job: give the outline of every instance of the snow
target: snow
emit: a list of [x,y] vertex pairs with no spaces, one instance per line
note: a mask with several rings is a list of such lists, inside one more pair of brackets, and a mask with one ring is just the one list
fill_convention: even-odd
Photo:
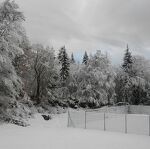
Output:
[[31,126],[23,128],[23,127],[16,126],[11,124],[6,124],[0,125],[0,149],[92,149],[90,148],[99,149],[149,149],[150,147],[150,138],[149,136],[139,135],[125,134],[121,133],[107,132],[97,130],[93,130],[72,128],[67,128],[67,114],[62,114],[55,116],[52,120],[48,121],[43,120],[43,119],[39,114],[35,116],[36,117],[28,122],[32,125]]

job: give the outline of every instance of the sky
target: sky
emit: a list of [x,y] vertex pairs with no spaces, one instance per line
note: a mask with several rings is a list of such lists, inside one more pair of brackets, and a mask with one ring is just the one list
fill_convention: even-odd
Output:
[[26,18],[24,25],[26,29],[29,39],[34,43],[41,43],[45,45],[53,46],[55,50],[65,45],[70,55],[73,52],[77,59],[79,60],[82,56],[85,50],[89,53],[93,53],[97,50],[101,50],[106,53],[110,56],[113,63],[117,64],[121,63],[126,46],[128,44],[132,54],[145,56],[146,58],[150,58],[150,0],[16,0],[20,7],[21,11],[23,11]]

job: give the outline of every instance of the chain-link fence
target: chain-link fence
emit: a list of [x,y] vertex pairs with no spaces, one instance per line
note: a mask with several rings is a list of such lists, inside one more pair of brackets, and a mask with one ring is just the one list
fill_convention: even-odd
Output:
[[146,135],[150,135],[150,117],[149,115],[131,114],[121,114],[111,113],[107,113],[96,111],[85,111],[79,110],[81,111],[72,110],[68,110],[68,127],[82,128],[89,129],[95,129],[107,131],[113,131],[127,133],[141,134]]

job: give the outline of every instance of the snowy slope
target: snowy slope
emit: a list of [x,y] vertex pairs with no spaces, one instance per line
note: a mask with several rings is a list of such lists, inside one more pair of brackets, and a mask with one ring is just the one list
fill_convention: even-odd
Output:
[[57,115],[56,117],[49,121],[44,121],[40,115],[36,115],[35,119],[30,120],[31,126],[24,128],[17,126],[9,124],[7,125],[1,125],[0,128],[0,149],[149,149],[150,147],[150,137],[147,136],[126,134],[118,133],[106,132],[94,130],[77,129],[69,128],[66,127],[67,123],[67,114],[60,114],[62,115]]

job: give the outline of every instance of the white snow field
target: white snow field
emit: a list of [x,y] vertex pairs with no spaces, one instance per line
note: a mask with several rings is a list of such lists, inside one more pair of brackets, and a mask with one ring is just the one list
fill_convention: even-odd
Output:
[[71,128],[67,128],[67,114],[62,114],[55,116],[52,120],[48,121],[43,120],[43,119],[40,115],[36,115],[35,118],[30,120],[30,122],[31,126],[25,128],[17,126],[10,124],[6,124],[0,125],[0,149],[149,149],[150,147],[150,138],[149,136],[139,135],[127,134],[110,132],[106,132],[98,130],[86,129]]

